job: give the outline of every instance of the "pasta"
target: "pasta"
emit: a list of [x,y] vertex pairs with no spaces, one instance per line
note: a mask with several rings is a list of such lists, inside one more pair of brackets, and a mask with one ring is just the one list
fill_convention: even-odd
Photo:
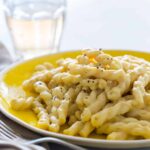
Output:
[[109,135],[108,133],[107,140],[126,140],[128,136],[129,135],[125,132],[122,131],[118,132],[111,132]]
[[82,53],[75,58],[71,58],[61,59],[56,62],[56,66],[48,62],[43,63],[36,66],[33,75],[22,83],[21,87],[19,87],[22,91],[22,95],[18,96],[15,95],[9,98],[10,100],[10,106],[17,111],[30,109],[36,114],[38,121],[37,126],[42,129],[74,136],[88,137],[94,133],[106,137],[107,140],[125,140],[150,139],[150,62],[143,59],[128,55],[114,57],[105,53],[100,48],[99,50],[93,49],[85,49]]
[[40,101],[40,99],[38,98],[34,100],[32,106],[33,111],[37,114],[38,118],[38,121],[37,126],[40,128],[44,129],[48,129],[49,125],[49,117],[48,113],[44,108],[44,107]]

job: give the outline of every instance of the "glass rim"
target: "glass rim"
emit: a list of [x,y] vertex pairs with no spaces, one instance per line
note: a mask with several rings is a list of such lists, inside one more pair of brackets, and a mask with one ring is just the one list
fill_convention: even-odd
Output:
[[34,4],[39,3],[48,3],[57,5],[61,5],[66,6],[67,4],[67,0],[21,0],[23,1],[17,0],[3,0],[3,4],[2,2],[4,9],[6,6],[8,10],[10,7],[11,7],[26,3],[34,3],[32,4],[36,3]]

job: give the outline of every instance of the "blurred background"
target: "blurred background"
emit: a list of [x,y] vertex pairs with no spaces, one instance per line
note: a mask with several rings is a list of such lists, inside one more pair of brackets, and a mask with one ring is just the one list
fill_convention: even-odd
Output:
[[66,24],[62,41],[61,49],[65,50],[68,49],[77,49],[87,47],[117,48],[143,50],[150,51],[150,0],[68,0],[68,8]]
[[[63,32],[60,45],[60,50],[62,51],[76,49],[87,48],[91,48],[126,49],[132,49],[145,51],[149,51],[150,47],[150,0],[67,0],[66,15]],[[11,40],[9,36],[7,26],[3,15],[2,6],[1,4],[0,23],[0,39],[7,47],[11,47]]]

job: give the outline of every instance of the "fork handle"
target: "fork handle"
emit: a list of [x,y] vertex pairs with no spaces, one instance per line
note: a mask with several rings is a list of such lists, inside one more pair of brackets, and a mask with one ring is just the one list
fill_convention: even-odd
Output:
[[44,138],[41,138],[33,140],[26,142],[26,144],[36,144],[44,142],[50,142],[62,145],[67,147],[73,150],[88,150],[86,149],[81,147],[70,143],[63,140],[62,140],[55,138],[48,137]]

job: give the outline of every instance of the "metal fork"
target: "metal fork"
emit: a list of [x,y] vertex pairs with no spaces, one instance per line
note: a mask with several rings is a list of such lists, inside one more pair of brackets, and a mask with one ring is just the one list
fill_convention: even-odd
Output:
[[4,139],[16,141],[18,140],[23,143],[26,144],[36,144],[45,142],[49,142],[65,146],[67,148],[69,148],[73,150],[86,150],[86,149],[81,147],[67,142],[56,138],[50,137],[40,138],[32,140],[28,140],[24,138],[20,135],[16,133],[8,126],[2,121],[0,119],[0,136],[4,138]]

